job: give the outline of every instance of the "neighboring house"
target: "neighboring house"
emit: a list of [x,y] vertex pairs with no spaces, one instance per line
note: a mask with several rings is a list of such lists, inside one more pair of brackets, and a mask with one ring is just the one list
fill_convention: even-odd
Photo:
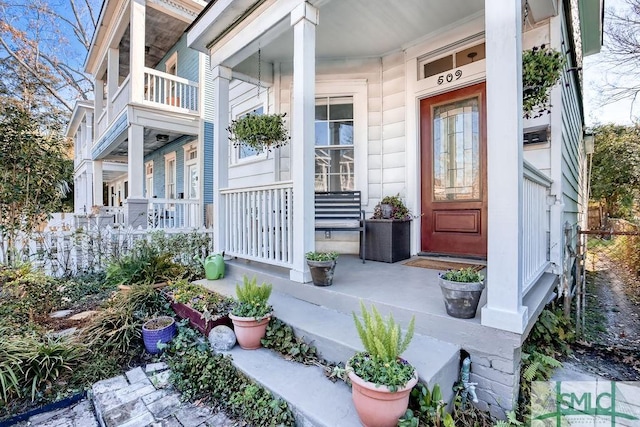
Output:
[[[575,246],[576,227],[584,223],[586,207],[582,93],[578,70],[583,56],[600,50],[603,1],[535,0],[418,0],[388,1],[220,0],[211,2],[187,30],[187,45],[210,56],[204,104],[213,106],[213,213],[215,249],[240,258],[289,268],[291,281],[311,281],[303,254],[318,248],[357,253],[357,233],[333,233],[329,239],[314,230],[314,190],[360,190],[368,214],[383,196],[399,194],[419,218],[412,223],[411,254],[428,253],[487,258],[486,304],[478,314],[484,340],[496,341],[492,355],[485,354],[484,380],[500,382],[495,390],[513,390],[502,409],[512,408],[519,364],[520,345],[553,291],[569,279],[568,248]],[[551,95],[552,113],[536,119],[522,119],[522,50],[544,44],[566,53],[566,69]],[[231,120],[253,110],[287,114],[292,143],[267,154],[244,152],[230,144],[226,128]],[[471,339],[469,329],[449,329],[445,338],[464,347]],[[539,132],[545,141],[524,145],[524,133]],[[497,353],[503,359],[499,368],[488,362]],[[418,325],[424,331],[434,330],[433,325]]]
[[100,213],[113,215],[116,224],[154,228],[191,228],[204,226],[207,220],[207,206],[211,204],[211,171],[207,172],[205,164],[211,164],[212,140],[205,140],[205,128],[210,125],[203,118],[206,112],[201,73],[208,61],[206,56],[186,47],[185,30],[207,3],[199,0],[152,1],[138,0],[105,0],[100,13],[99,22],[85,64],[85,71],[94,77],[95,103],[79,102],[73,113],[67,134],[76,139],[76,214],[92,213],[92,206],[103,206]]

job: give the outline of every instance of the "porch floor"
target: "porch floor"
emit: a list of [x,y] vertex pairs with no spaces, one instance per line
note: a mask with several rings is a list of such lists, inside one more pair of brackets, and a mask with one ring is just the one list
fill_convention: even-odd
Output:
[[[374,304],[383,315],[391,313],[400,324],[406,327],[414,315],[416,319],[416,332],[439,340],[457,345],[463,348],[468,346],[487,353],[496,352],[496,346],[505,345],[505,349],[520,346],[520,335],[480,325],[481,308],[486,304],[486,290],[482,295],[476,317],[471,319],[458,319],[447,315],[438,281],[438,272],[443,271],[404,265],[408,260],[395,263],[386,263],[371,261],[364,263],[355,255],[343,255],[338,258],[332,286],[325,287],[316,286],[311,283],[302,284],[289,280],[289,269],[241,259],[226,260],[226,275],[224,282],[240,283],[244,275],[251,277],[256,276],[259,282],[273,283],[274,290],[304,301],[350,315],[354,312],[360,312],[360,300],[369,305]],[[458,263],[485,264],[481,261],[437,257],[438,261],[450,261]]]

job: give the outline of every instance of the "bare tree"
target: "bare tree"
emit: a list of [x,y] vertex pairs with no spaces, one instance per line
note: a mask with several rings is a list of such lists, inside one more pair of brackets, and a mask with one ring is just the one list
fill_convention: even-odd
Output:
[[606,72],[607,78],[602,90],[602,104],[609,104],[624,99],[630,99],[635,102],[640,92],[640,81],[638,71],[640,67],[640,0],[625,0],[620,2],[620,7],[607,9],[605,17],[605,40],[603,51],[602,61],[607,67]]
[[40,105],[47,104],[68,113],[73,109],[73,99],[86,99],[93,88],[90,80],[83,70],[83,65],[97,22],[97,14],[100,0],[0,0],[0,91],[32,106],[36,97]]

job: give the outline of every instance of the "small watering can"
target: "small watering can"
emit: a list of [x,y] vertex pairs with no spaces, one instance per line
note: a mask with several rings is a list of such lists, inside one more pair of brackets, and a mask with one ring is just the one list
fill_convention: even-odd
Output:
[[220,279],[224,277],[225,270],[224,259],[224,252],[220,254],[212,254],[208,256],[203,260],[200,257],[196,256],[195,259],[201,262],[205,270],[205,275],[206,279],[211,280],[216,280]]

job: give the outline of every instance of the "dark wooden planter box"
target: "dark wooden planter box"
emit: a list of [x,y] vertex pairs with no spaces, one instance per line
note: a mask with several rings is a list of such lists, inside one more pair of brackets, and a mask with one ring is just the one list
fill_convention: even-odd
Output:
[[410,258],[410,237],[411,221],[397,221],[385,219],[368,219],[366,222],[366,259],[376,261],[392,263]]
[[201,313],[182,303],[179,303],[172,301],[170,305],[179,317],[184,319],[188,319],[191,326],[197,329],[207,337],[209,333],[215,326],[222,325],[232,327],[228,315],[224,315],[214,320],[205,321],[202,317]]

